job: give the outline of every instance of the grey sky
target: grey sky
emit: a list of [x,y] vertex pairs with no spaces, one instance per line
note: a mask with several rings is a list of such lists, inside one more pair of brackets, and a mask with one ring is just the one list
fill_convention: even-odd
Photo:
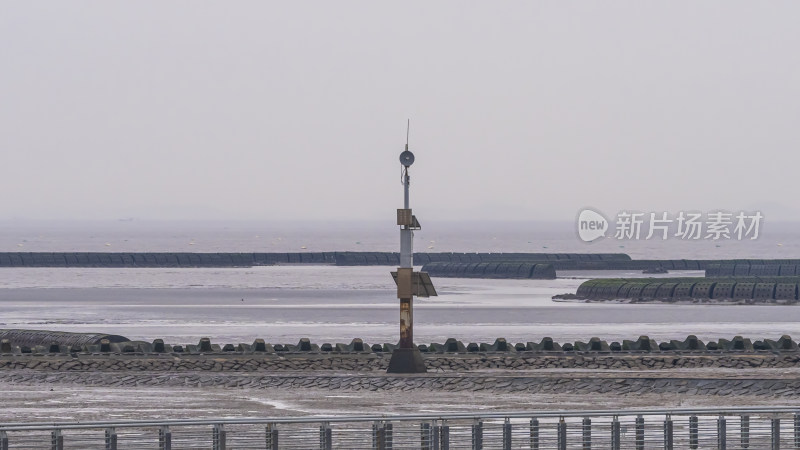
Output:
[[411,147],[418,159],[412,170],[412,205],[422,219],[523,219],[572,220],[580,207],[592,206],[601,210],[763,209],[768,218],[800,219],[797,203],[800,139],[800,3],[794,2],[142,2],[1,2],[0,7],[0,162],[1,219],[110,219],[128,217],[159,219],[389,219],[402,202],[398,157],[404,143],[406,118],[411,117]]

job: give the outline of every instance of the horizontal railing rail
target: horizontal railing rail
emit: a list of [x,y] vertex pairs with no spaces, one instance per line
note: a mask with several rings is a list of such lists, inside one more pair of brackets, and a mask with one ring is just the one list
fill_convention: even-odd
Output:
[[0,423],[0,450],[12,448],[104,448],[110,450],[121,448],[185,448],[198,446],[220,450],[228,448],[307,449],[370,449],[411,448],[446,450],[451,448],[554,449],[580,448],[643,449],[648,448],[681,449],[730,448],[776,449],[781,448],[800,448],[800,406],[759,407],[633,409],[431,414],[281,417],[72,422]]
[[394,421],[466,420],[473,419],[493,419],[516,418],[589,417],[689,415],[723,415],[800,413],[800,405],[794,406],[759,407],[727,407],[636,409],[563,410],[551,410],[510,412],[418,414],[393,415],[389,414],[379,415],[315,416],[256,418],[179,419],[112,421],[68,422],[4,423],[0,423],[0,430],[10,431],[17,430],[42,430],[55,428],[68,429],[94,428],[111,426],[118,427],[149,427],[165,425],[186,426],[195,426],[221,424],[315,423]]

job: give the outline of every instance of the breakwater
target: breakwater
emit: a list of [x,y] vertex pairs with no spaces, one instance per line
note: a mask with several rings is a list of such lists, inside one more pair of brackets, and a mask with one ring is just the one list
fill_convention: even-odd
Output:
[[705,277],[771,277],[786,276],[791,277],[800,275],[800,264],[786,263],[764,264],[751,264],[743,262],[738,263],[710,264],[705,270]]
[[[78,252],[61,252],[57,253],[39,252],[0,252],[0,267],[248,267],[262,265],[289,264],[330,264],[350,266],[369,265],[391,265],[395,266],[399,264],[399,254],[395,252],[314,252],[280,253],[137,253],[111,252],[106,253]],[[623,254],[567,254],[545,253],[491,253],[425,252],[414,254],[415,263],[420,265],[432,262],[467,262],[471,263],[509,261],[519,262],[560,261],[565,264],[574,265],[581,261],[601,263],[605,262],[630,260],[630,256]]]
[[[333,252],[246,253],[192,253],[72,252],[0,252],[0,267],[245,267],[287,264],[304,264],[354,266],[383,265],[396,267],[399,263],[399,254],[395,252]],[[799,274],[800,259],[748,259],[726,260],[664,259],[632,260],[629,255],[620,253],[489,253],[441,252],[419,252],[414,254],[415,265],[423,265],[434,262],[449,263],[506,263],[510,262],[540,264],[550,264],[556,270],[642,270],[662,268],[669,270],[719,270],[720,265],[728,276],[728,267],[735,265],[734,275],[749,273],[753,266],[753,275],[788,275],[792,265],[795,274]]]
[[556,279],[556,272],[552,264],[546,263],[511,262],[485,263],[454,263],[432,262],[423,265],[422,271],[427,272],[430,276],[441,277],[507,279]]
[[569,298],[594,301],[625,300],[640,302],[654,301],[737,302],[752,304],[762,303],[785,304],[797,304],[800,287],[800,277],[738,277],[734,278],[650,278],[628,279],[592,279],[581,284],[574,295],[555,296],[559,298]]
[[[556,357],[578,355],[658,353],[663,354],[700,354],[715,355],[729,353],[788,353],[800,356],[800,350],[797,342],[787,335],[774,339],[752,340],[741,336],[704,342],[691,334],[682,340],[657,341],[644,335],[636,339],[608,342],[594,336],[586,341],[558,342],[549,337],[545,337],[538,341],[510,343],[503,338],[498,338],[492,343],[463,342],[452,337],[443,343],[417,344],[418,349],[424,354],[497,354],[522,356],[539,354]],[[30,347],[7,338],[0,340],[0,354],[4,357],[24,356],[91,355],[120,355],[127,356],[156,354],[180,356],[205,355],[213,358],[222,355],[271,355],[276,356],[305,355],[389,355],[397,347],[395,343],[369,344],[358,338],[352,339],[350,343],[313,343],[305,337],[295,344],[273,344],[257,338],[251,343],[213,344],[209,338],[203,338],[196,344],[165,344],[163,340],[111,342],[103,338],[99,343],[78,345],[58,341],[54,334],[54,340],[48,344]]]

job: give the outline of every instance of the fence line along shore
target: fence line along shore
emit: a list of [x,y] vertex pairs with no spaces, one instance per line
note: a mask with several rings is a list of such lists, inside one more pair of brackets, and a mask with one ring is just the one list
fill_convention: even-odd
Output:
[[764,449],[797,448],[800,444],[800,412],[790,407],[740,407],[736,408],[656,409],[633,409],[582,411],[529,411],[505,413],[439,414],[264,418],[196,420],[106,421],[79,423],[0,424],[0,449],[35,444],[48,441],[55,450],[71,447],[116,449],[150,447],[163,449],[196,447],[223,450],[227,448],[264,448],[271,450],[294,448],[329,450],[340,448],[387,450],[393,448],[410,448],[446,450],[453,448],[525,448],[532,449],[605,448],[616,450],[627,448],[695,449],[700,448],[745,448]]

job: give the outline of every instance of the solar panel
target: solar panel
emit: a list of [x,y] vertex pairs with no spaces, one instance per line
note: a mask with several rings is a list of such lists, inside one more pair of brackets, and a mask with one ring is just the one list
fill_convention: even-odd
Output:
[[[438,296],[430,277],[427,272],[412,272],[412,294],[418,297],[427,297]],[[398,272],[391,272],[391,274],[396,284],[397,284]]]

